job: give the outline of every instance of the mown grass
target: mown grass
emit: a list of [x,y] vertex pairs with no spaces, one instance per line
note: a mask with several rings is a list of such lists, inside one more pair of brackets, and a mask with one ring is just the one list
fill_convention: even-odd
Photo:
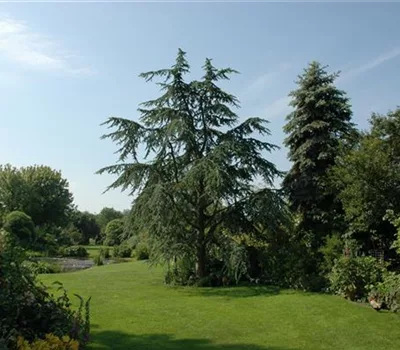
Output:
[[164,286],[161,269],[150,269],[143,261],[96,267],[87,270],[65,274],[40,276],[46,285],[56,280],[63,282],[69,292],[92,298],[91,306],[92,338],[90,349],[183,350],[238,350],[242,349],[263,350],[311,350],[315,349],[360,350],[400,349],[400,315],[383,312],[379,313],[364,305],[349,302],[336,296],[288,291],[267,287],[209,288],[185,288]]
[[112,255],[113,249],[113,247],[109,247],[98,245],[86,245],[82,246],[88,251],[89,256],[87,257],[92,258],[93,258],[99,255],[101,249],[104,248],[102,249],[108,248],[110,252],[111,256]]

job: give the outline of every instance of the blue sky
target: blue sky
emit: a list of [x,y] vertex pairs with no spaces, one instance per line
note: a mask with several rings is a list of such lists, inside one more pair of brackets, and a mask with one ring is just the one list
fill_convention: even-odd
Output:
[[[212,57],[216,66],[230,66],[240,71],[225,87],[238,96],[243,106],[237,113],[242,117],[258,115],[270,120],[271,141],[281,146],[284,136],[282,129],[289,109],[287,95],[295,86],[296,77],[311,60],[319,60],[333,71],[342,70],[342,76],[336,84],[347,92],[352,102],[355,122],[362,128],[366,128],[368,119],[372,111],[384,113],[400,104],[400,30],[398,26],[400,3],[215,3],[45,3],[0,4],[0,162],[16,165],[45,164],[60,170],[68,180],[79,208],[96,212],[106,205],[120,209],[129,208],[131,200],[126,194],[115,191],[101,194],[113,178],[106,175],[93,175],[98,168],[116,162],[115,147],[110,141],[99,140],[106,130],[98,125],[111,115],[138,118],[136,110],[139,103],[157,96],[157,89],[137,77],[140,72],[166,67],[172,64],[179,46],[187,52],[194,76],[199,77],[200,69],[205,57]],[[286,149],[282,149],[269,156],[282,170],[287,170]]]

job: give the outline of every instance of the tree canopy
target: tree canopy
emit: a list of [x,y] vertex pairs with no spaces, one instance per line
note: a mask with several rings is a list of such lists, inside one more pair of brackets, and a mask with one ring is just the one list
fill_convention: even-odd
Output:
[[95,239],[99,237],[100,233],[100,227],[96,219],[96,215],[86,212],[75,211],[72,216],[72,223],[75,228],[82,234],[82,239],[80,244],[88,244],[90,239]]
[[62,177],[61,172],[54,170],[47,166],[32,166],[17,168],[8,165],[0,166],[0,202],[4,211],[9,212],[17,210],[22,211],[31,217],[35,224],[39,226],[44,224],[60,226],[66,224],[73,205],[73,197],[69,189],[67,180]]
[[348,235],[358,240],[366,250],[373,249],[383,249],[388,251],[393,241],[396,230],[390,222],[383,219],[388,209],[400,213],[400,109],[384,115],[373,114],[370,120],[371,130],[362,133],[358,143],[348,152],[337,160],[337,164],[332,171],[332,178],[334,182],[344,209],[349,228]]
[[312,62],[299,77],[297,82],[298,88],[290,93],[292,99],[290,105],[295,108],[287,117],[287,123],[284,128],[287,136],[284,142],[289,149],[288,156],[293,165],[284,178],[283,185],[293,210],[300,214],[300,227],[305,231],[313,231],[315,243],[321,242],[321,238],[331,232],[333,219],[339,209],[335,207],[335,196],[327,180],[327,172],[334,164],[340,148],[341,140],[349,139],[354,134],[354,129],[351,119],[352,112],[349,100],[344,92],[336,88],[334,84],[337,74],[329,74],[319,62]]
[[17,242],[23,246],[28,246],[32,243],[35,238],[35,229],[34,224],[30,216],[22,212],[18,211],[14,211],[5,216],[3,228],[6,232],[10,233],[15,240]]
[[136,195],[132,212],[132,217],[138,230],[147,230],[158,258],[166,262],[177,257],[190,257],[195,261],[197,277],[202,278],[208,274],[208,249],[215,240],[217,231],[222,224],[235,224],[237,229],[247,233],[260,232],[249,229],[253,222],[250,218],[255,205],[264,207],[259,209],[268,220],[263,221],[264,229],[278,222],[281,214],[282,202],[276,191],[266,188],[256,190],[253,183],[255,177],[261,178],[267,186],[272,186],[274,179],[282,173],[264,155],[278,147],[264,140],[269,134],[265,119],[254,117],[241,121],[235,111],[240,105],[236,97],[222,90],[217,84],[236,72],[232,68],[217,69],[210,59],[206,59],[203,68],[204,74],[201,80],[186,81],[185,77],[191,70],[184,51],[179,50],[175,63],[171,68],[144,73],[140,76],[149,82],[157,79],[162,93],[159,98],[142,103],[138,110],[140,115],[139,121],[116,117],[111,117],[104,123],[114,130],[102,137],[112,139],[119,147],[119,163],[101,169],[99,173],[106,172],[117,175],[117,180],[109,188],[121,187]]
[[108,246],[112,246],[119,245],[121,242],[121,238],[123,234],[124,226],[124,220],[120,219],[115,219],[110,221],[107,225],[105,229],[105,236],[104,245]]
[[123,213],[113,208],[109,207],[104,207],[96,216],[96,220],[101,230],[103,233],[108,223],[113,220],[122,218],[124,215]]

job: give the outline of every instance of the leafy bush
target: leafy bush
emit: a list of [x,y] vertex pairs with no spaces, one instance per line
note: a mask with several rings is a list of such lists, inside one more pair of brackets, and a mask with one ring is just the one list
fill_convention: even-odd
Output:
[[149,253],[149,248],[147,244],[143,242],[141,242],[137,244],[134,254],[137,260],[145,260],[149,259],[150,254]]
[[74,257],[83,258],[88,257],[89,254],[85,248],[81,246],[72,246],[70,247],[64,247],[60,249],[59,254],[64,257]]
[[50,263],[43,261],[24,261],[23,266],[30,270],[34,275],[39,274],[44,274],[59,273],[62,271],[61,266],[55,263]]
[[34,258],[40,258],[45,256],[43,252],[42,251],[38,251],[28,250],[25,253],[26,255],[29,259]]
[[40,339],[30,342],[24,339],[23,337],[19,336],[17,342],[17,350],[79,350],[79,341],[72,339],[68,336],[59,337],[53,334],[46,334],[44,339]]
[[390,310],[394,312],[400,311],[400,275],[393,272],[389,272],[384,275],[383,281],[377,284],[376,288],[372,291],[371,295],[376,296],[377,300],[386,306]]
[[100,266],[104,265],[104,258],[101,253],[99,254],[93,258],[93,261],[96,266]]
[[57,298],[47,292],[45,288],[38,285],[34,274],[22,264],[25,259],[22,249],[15,245],[6,232],[0,232],[0,339],[4,340],[8,348],[15,348],[19,335],[29,342],[39,338],[43,338],[45,334],[52,333],[59,337],[66,335],[77,340],[83,345],[88,341],[89,327],[89,300],[85,302],[79,295],[80,305],[77,311],[71,309],[71,303],[65,291],[59,283],[58,293],[62,294]]
[[394,248],[399,255],[400,253],[400,217],[396,217],[393,211],[394,210],[387,210],[386,214],[384,218],[386,220],[387,220],[393,225],[397,228],[396,238],[393,243],[391,247],[393,250]]
[[[194,262],[190,257],[185,257],[183,258],[177,259],[172,263],[168,267],[168,269],[165,275],[165,283],[172,285],[193,285],[198,282],[195,277]],[[136,248],[138,249],[139,244]]]
[[108,223],[105,229],[105,236],[104,245],[108,246],[112,246],[119,245],[121,242],[121,236],[123,235],[124,225],[124,220],[120,219],[114,219]]
[[332,269],[334,265],[336,260],[340,258],[343,254],[344,246],[345,246],[343,240],[337,235],[332,235],[325,238],[325,243],[320,249],[321,254],[322,252],[323,257],[323,261],[321,265],[321,268],[324,273],[329,273]]
[[132,250],[128,245],[124,244],[123,244],[119,246],[115,246],[113,250],[113,257],[126,258],[127,258],[131,257],[132,251]]
[[51,227],[38,227],[36,234],[36,239],[32,247],[35,251],[39,251],[43,253],[44,256],[56,256],[59,252],[59,247],[63,244],[67,245],[71,241],[66,242],[62,235],[62,231],[56,228]]
[[35,231],[34,224],[30,216],[29,216],[23,212],[19,211],[14,211],[9,213],[5,218],[3,227],[5,231],[9,232],[17,241],[20,245],[27,247],[31,244],[34,239]]
[[100,251],[100,255],[105,259],[109,259],[111,257],[110,253],[110,249],[107,247],[103,248],[101,248]]
[[373,257],[341,257],[335,264],[329,276],[330,284],[331,282],[330,289],[336,294],[343,296],[348,299],[353,300],[361,300],[366,298],[370,292],[378,282],[382,281],[383,276],[386,268]]

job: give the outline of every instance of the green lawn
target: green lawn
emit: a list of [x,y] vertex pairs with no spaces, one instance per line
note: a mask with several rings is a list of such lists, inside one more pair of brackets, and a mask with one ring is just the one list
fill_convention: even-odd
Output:
[[167,287],[163,284],[162,271],[158,269],[149,269],[144,262],[132,262],[91,268],[83,271],[56,275],[44,275],[40,277],[47,285],[56,280],[63,282],[68,291],[87,297],[91,296],[92,336],[91,349],[178,350],[215,350],[219,349],[232,350],[248,349],[257,350],[290,350],[335,349],[342,350],[357,349],[361,350],[400,349],[400,315],[383,312],[379,313],[364,305],[352,303],[335,296],[284,291],[266,287],[252,287],[205,289]]
[[[100,249],[104,248],[108,248],[107,247],[99,245],[84,245],[86,246],[82,246],[88,251],[89,254],[89,258],[93,258],[98,255],[99,255],[100,251]],[[108,247],[111,255],[112,255],[113,247]]]

